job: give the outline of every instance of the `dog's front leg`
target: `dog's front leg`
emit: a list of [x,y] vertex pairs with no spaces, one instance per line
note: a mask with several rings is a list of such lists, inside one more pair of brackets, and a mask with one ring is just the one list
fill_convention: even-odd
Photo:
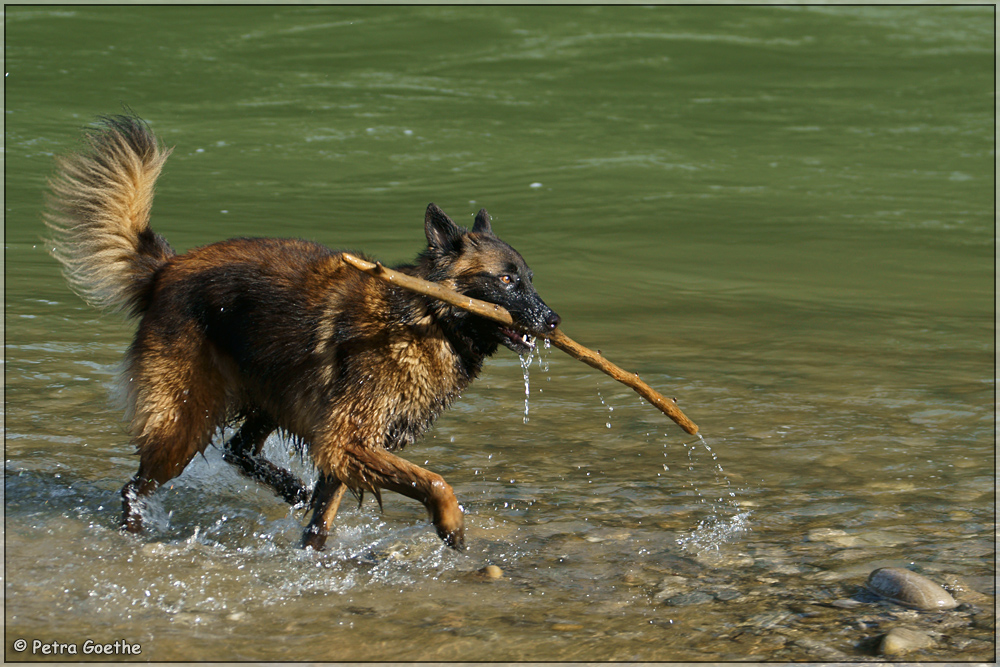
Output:
[[312,499],[313,515],[303,535],[302,548],[310,547],[317,551],[323,548],[329,533],[330,527],[336,515],[347,487],[334,476],[322,474],[314,490]]
[[463,514],[451,486],[439,475],[419,467],[379,447],[350,446],[345,448],[341,468],[345,479],[351,480],[352,487],[373,489],[384,488],[419,501],[426,507],[439,536],[447,545],[457,550],[464,549],[464,523]]

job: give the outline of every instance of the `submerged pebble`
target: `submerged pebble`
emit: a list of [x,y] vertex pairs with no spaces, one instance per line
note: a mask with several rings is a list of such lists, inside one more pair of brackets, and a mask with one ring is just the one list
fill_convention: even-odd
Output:
[[740,591],[733,589],[722,589],[724,590],[717,591],[714,596],[716,600],[723,601],[728,601],[736,599],[743,596]]
[[793,643],[797,646],[805,650],[809,655],[814,656],[826,661],[844,662],[850,660],[851,656],[844,652],[829,646],[827,643],[813,639],[804,637],[796,639]]
[[840,598],[842,599],[836,599],[830,602],[829,604],[834,607],[846,609],[853,609],[859,607],[863,605],[863,603],[857,600]]
[[901,568],[889,567],[874,570],[868,577],[867,588],[880,596],[902,605],[922,610],[941,610],[952,609],[958,605],[953,597],[940,586],[929,579],[912,571]]
[[756,614],[746,619],[746,624],[753,627],[765,630],[769,630],[787,625],[794,615],[792,612],[782,609],[777,609]]
[[935,643],[930,636],[922,632],[902,627],[896,627],[889,631],[883,638],[879,648],[881,654],[889,656],[900,655],[915,650],[932,647]]
[[867,547],[880,547],[895,546],[906,541],[906,537],[883,530],[869,531],[850,534],[843,530],[832,528],[816,528],[808,532],[806,536],[808,541],[815,542],[825,542],[844,548]]
[[561,632],[568,632],[582,630],[584,626],[576,623],[564,622],[558,622],[550,624],[549,628],[554,631]]
[[741,552],[737,552],[721,551],[712,549],[698,552],[693,557],[694,562],[704,567],[713,568],[729,568],[733,569],[740,568],[748,568],[754,565],[755,559],[747,553]]
[[713,601],[715,598],[711,595],[707,593],[699,591],[676,595],[666,599],[666,604],[670,606],[686,606],[705,603]]
[[501,568],[495,565],[487,565],[479,570],[479,573],[483,575],[486,579],[499,579],[503,577],[503,572]]
[[831,541],[833,539],[842,537],[847,535],[846,531],[840,529],[824,527],[820,527],[808,531],[806,538],[808,541],[821,542]]

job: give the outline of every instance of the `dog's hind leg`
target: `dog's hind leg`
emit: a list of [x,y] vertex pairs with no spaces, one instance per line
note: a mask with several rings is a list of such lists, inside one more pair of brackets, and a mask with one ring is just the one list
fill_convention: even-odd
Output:
[[122,488],[123,514],[120,527],[125,531],[135,533],[143,529],[142,512],[143,499],[160,486],[181,473],[196,454],[203,451],[225,416],[226,400],[225,382],[210,352],[200,345],[200,338],[189,330],[173,331],[169,339],[141,329],[132,348],[126,376],[132,421],[131,428],[140,459],[138,473]]
[[[122,530],[132,533],[142,532],[142,505],[145,498],[163,484],[181,474],[197,453],[204,451],[223,414],[224,408],[223,401],[207,402],[198,401],[197,397],[185,390],[184,395],[188,397],[177,402],[174,406],[147,418],[143,429],[135,440],[139,453],[139,471],[122,489]],[[190,407],[184,402],[190,400]]]
[[313,514],[309,524],[303,534],[302,548],[310,547],[317,551],[321,549],[325,543],[332,523],[336,515],[347,487],[338,478],[323,473],[316,485],[312,499]]
[[223,456],[224,460],[234,465],[245,475],[271,488],[288,503],[294,505],[304,502],[308,499],[308,491],[301,481],[290,472],[273,464],[262,456],[263,447],[267,437],[275,430],[276,425],[270,418],[258,412],[248,417],[235,435],[226,443]]

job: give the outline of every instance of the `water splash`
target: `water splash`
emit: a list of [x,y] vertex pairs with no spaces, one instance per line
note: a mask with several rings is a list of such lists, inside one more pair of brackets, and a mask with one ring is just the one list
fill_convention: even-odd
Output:
[[675,540],[685,550],[692,550],[698,553],[713,550],[718,550],[722,544],[735,541],[745,533],[751,531],[749,518],[751,513],[748,509],[729,516],[721,516],[714,514],[700,521],[693,531]]
[[[688,463],[687,471],[696,472],[696,457],[703,450],[709,454],[713,462],[714,486],[721,489],[720,494],[706,497],[701,488],[693,482],[689,484],[701,503],[708,505],[711,513],[708,517],[701,520],[691,532],[677,539],[677,544],[686,550],[693,550],[699,553],[708,550],[718,550],[721,545],[736,540],[750,529],[750,511],[742,508],[736,496],[736,491],[718,460],[718,456],[709,443],[702,435],[698,433],[696,441],[686,443]],[[668,466],[664,464],[664,469],[669,470]]]

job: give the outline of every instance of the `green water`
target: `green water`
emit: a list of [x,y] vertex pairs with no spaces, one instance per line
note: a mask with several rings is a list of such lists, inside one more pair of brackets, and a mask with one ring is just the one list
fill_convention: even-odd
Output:
[[[895,624],[944,629],[917,659],[989,661],[994,653],[994,251],[994,10],[989,7],[177,7],[7,7],[5,17],[5,650],[8,660],[34,657],[11,648],[15,638],[76,643],[127,639],[149,660],[837,660],[872,655],[877,637]],[[464,224],[485,205],[498,233],[526,256],[543,299],[562,315],[564,331],[671,395],[701,428],[705,442],[688,437],[626,388],[554,350],[531,367],[528,422],[521,362],[505,351],[406,457],[446,476],[467,511],[469,549],[461,556],[441,548],[419,505],[400,497],[343,509],[326,553],[296,550],[303,517],[226,467],[215,447],[152,501],[152,533],[134,541],[117,535],[118,490],[137,465],[110,393],[133,325],[89,309],[69,291],[42,245],[40,212],[54,156],[76,147],[82,125],[124,103],[139,113],[174,150],[158,186],[153,226],[181,250],[237,235],[299,236],[401,262],[421,249],[423,209],[432,200]],[[949,613],[902,615],[899,608],[865,599],[849,610],[826,603],[855,596],[871,568],[888,563],[909,566],[951,587],[965,607]],[[313,480],[313,472],[274,437],[267,453]],[[669,603],[668,587],[716,596],[699,604]],[[501,566],[505,578],[488,582],[474,573],[489,562]],[[843,530],[842,539],[819,539],[817,529]]]

